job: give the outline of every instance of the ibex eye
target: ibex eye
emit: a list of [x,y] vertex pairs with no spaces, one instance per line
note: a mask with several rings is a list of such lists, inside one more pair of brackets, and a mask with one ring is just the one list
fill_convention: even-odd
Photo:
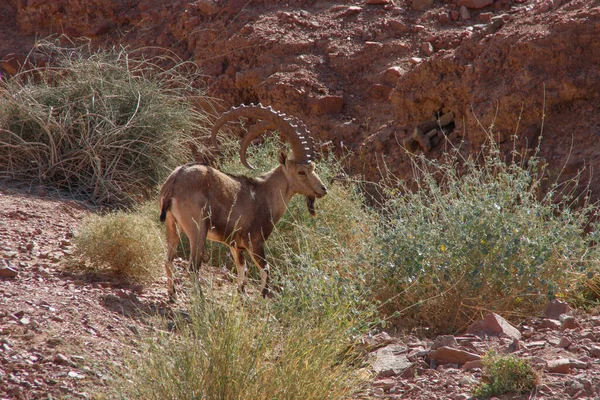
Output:
[[298,174],[302,176],[305,176],[306,174],[306,172],[304,171],[299,171]]

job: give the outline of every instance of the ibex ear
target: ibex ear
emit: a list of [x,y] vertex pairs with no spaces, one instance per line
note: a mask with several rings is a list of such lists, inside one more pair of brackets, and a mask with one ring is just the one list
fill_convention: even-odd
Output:
[[285,150],[283,149],[281,149],[278,155],[278,159],[280,163],[280,164],[285,165],[287,158],[287,154]]

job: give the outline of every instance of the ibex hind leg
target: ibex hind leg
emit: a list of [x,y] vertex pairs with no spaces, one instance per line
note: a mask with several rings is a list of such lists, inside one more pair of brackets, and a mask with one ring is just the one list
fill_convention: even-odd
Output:
[[167,277],[167,288],[170,301],[176,301],[176,292],[174,284],[173,263],[176,253],[179,240],[179,237],[174,216],[170,212],[167,213],[165,222],[167,234],[167,258],[165,266]]
[[195,219],[191,219],[183,220],[178,223],[189,239],[190,250],[190,254],[188,271],[193,283],[195,283],[195,288],[202,296],[202,292],[200,284],[200,277],[199,273],[204,253],[206,238],[207,237],[208,225],[206,221],[200,219],[200,223],[197,223]]
[[189,220],[180,222],[180,225],[185,233],[189,240],[190,250],[189,266],[191,272],[198,272],[203,258],[204,250],[208,227],[206,221],[201,221],[198,223],[194,220]]

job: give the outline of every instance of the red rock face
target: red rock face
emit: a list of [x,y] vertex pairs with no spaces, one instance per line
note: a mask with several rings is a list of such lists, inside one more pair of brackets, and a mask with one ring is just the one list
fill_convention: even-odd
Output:
[[[397,176],[407,177],[411,169],[401,144],[410,139],[416,129],[451,111],[455,117],[446,134],[455,142],[465,140],[464,149],[476,151],[485,140],[486,130],[492,123],[495,137],[511,150],[510,138],[517,133],[520,146],[534,147],[543,132],[542,155],[556,175],[563,169],[562,178],[573,177],[581,167],[599,164],[600,71],[597,64],[600,59],[600,8],[594,0],[574,0],[563,5],[560,0],[541,2],[529,0],[467,0],[427,3],[418,10],[391,2],[340,1],[336,2],[259,0],[250,2],[209,0],[187,1],[93,0],[89,1],[15,0],[0,6],[0,15],[9,23],[0,28],[0,55],[5,73],[13,73],[33,44],[34,38],[53,33],[90,37],[98,45],[122,43],[132,48],[161,46],[169,49],[183,59],[196,61],[205,71],[208,94],[218,99],[223,109],[240,103],[261,102],[302,118],[320,141],[330,141],[332,150],[352,149],[357,156],[348,158],[349,168],[377,180],[382,157]],[[416,148],[435,159],[444,149],[435,139],[428,146]],[[600,181],[594,180],[591,189],[600,194]],[[469,15],[461,17],[458,7],[464,7]]]

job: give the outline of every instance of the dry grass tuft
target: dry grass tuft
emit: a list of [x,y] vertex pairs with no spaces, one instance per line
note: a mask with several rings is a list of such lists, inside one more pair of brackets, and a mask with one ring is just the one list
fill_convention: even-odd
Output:
[[193,106],[204,93],[191,85],[199,80],[200,72],[190,63],[185,63],[169,57],[145,59],[124,48],[92,50],[89,44],[61,46],[57,42],[39,41],[29,57],[50,60],[51,65],[43,68],[29,68],[14,76],[0,82],[0,178],[26,180],[63,190],[103,205],[125,205],[144,197],[177,165],[191,159],[189,144],[205,136],[206,117]]
[[153,281],[163,272],[164,258],[164,247],[161,239],[162,233],[156,223],[141,213],[130,213],[120,211],[101,216],[91,216],[82,225],[82,229],[75,238],[75,243],[78,254],[90,262],[92,268],[99,272],[110,274],[128,283],[147,283]]

